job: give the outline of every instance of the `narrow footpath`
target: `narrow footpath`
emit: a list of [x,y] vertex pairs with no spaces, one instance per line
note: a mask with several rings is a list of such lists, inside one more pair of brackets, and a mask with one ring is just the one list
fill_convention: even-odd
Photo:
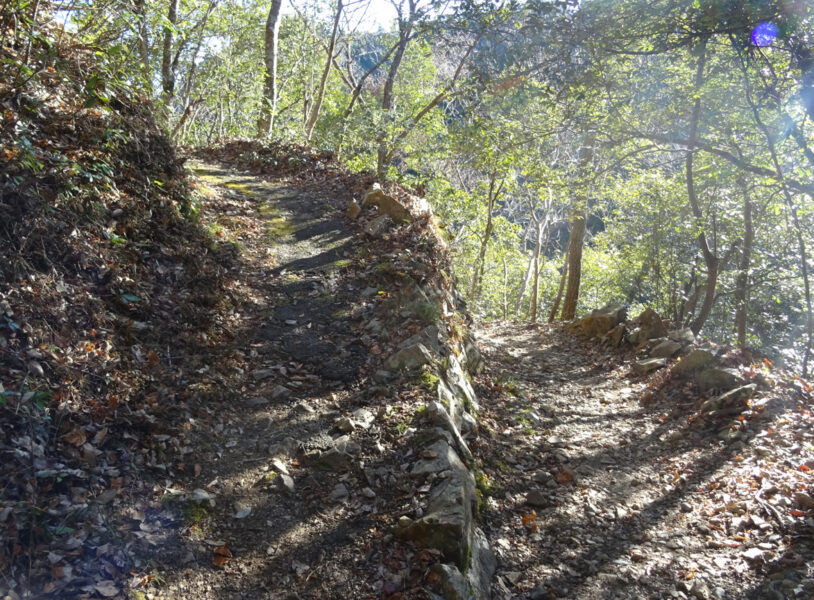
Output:
[[489,484],[483,526],[500,564],[493,587],[495,598],[567,599],[578,600],[661,598],[731,599],[752,598],[812,598],[814,593],[814,554],[811,517],[806,520],[799,504],[811,500],[811,413],[795,401],[781,403],[779,390],[759,416],[747,419],[738,442],[724,441],[716,430],[693,424],[692,417],[699,400],[689,385],[659,394],[660,376],[629,375],[629,362],[633,355],[578,338],[556,326],[488,322],[477,332],[487,367],[477,388],[485,407],[479,455]]
[[[215,327],[223,341],[209,346],[198,356],[178,356],[185,378],[188,413],[167,420],[167,434],[157,436],[167,457],[154,466],[165,474],[152,485],[152,494],[135,499],[130,516],[140,524],[136,535],[141,574],[148,580],[130,592],[147,599],[329,598],[374,597],[374,578],[364,561],[371,558],[377,506],[375,463],[369,481],[359,481],[359,437],[379,435],[373,413],[360,408],[358,381],[370,356],[354,321],[365,308],[364,283],[349,266],[356,250],[339,202],[298,183],[273,182],[222,167],[192,162],[191,171],[198,179],[210,228],[217,238],[235,244],[241,252],[231,272],[232,311]],[[361,429],[354,439],[336,436],[335,420],[354,409]],[[314,450],[334,450],[323,465],[307,465],[296,458]]]

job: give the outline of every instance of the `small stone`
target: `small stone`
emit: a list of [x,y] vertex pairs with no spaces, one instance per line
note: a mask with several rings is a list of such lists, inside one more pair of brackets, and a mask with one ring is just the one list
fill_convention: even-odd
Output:
[[282,385],[276,385],[271,392],[271,396],[272,400],[277,401],[283,400],[289,398],[293,392],[290,389]]
[[657,370],[666,366],[666,359],[662,358],[653,358],[637,361],[632,366],[634,372],[641,374],[645,374]]
[[235,501],[234,506],[236,513],[232,516],[236,519],[242,519],[250,515],[252,511],[252,507],[248,500],[243,499]]
[[714,355],[707,350],[701,349],[695,349],[679,361],[672,369],[673,373],[677,375],[685,375],[698,370],[702,369],[714,361]]
[[363,228],[363,231],[368,235],[375,238],[380,238],[385,234],[394,221],[388,215],[381,215],[369,221]]
[[273,369],[257,369],[252,372],[252,378],[258,381],[270,378],[276,375],[278,373]]
[[295,411],[301,414],[306,414],[308,415],[316,413],[315,409],[304,402],[298,402],[294,407]]
[[259,397],[253,397],[255,398],[250,398],[245,401],[246,405],[250,407],[258,407],[263,406],[269,404],[269,400],[267,398]]
[[289,475],[289,472],[285,464],[278,458],[274,458],[271,462],[271,466],[277,473]]
[[549,592],[543,584],[537,584],[530,593],[530,600],[549,600],[550,596]]
[[355,200],[351,200],[347,207],[346,214],[349,219],[354,220],[358,217],[361,211],[361,207],[359,205]]
[[343,433],[349,433],[355,430],[356,426],[353,420],[347,417],[343,417],[338,421],[335,426],[337,430]]
[[763,561],[764,552],[758,548],[752,548],[742,553],[742,557],[746,560],[752,562]]
[[654,347],[650,353],[651,356],[657,358],[670,358],[682,349],[682,344],[678,342],[670,340],[665,340]]
[[376,497],[376,494],[374,490],[373,491],[370,487],[366,487],[361,490],[361,494],[365,497],[371,499]]
[[275,483],[278,490],[288,493],[293,493],[295,490],[295,484],[293,478],[289,475],[285,473],[280,473],[275,479]]
[[683,502],[680,504],[680,508],[681,512],[687,513],[692,512],[693,508],[691,504],[687,502]]
[[540,507],[548,507],[551,503],[551,502],[547,494],[546,494],[541,490],[535,490],[528,491],[526,498],[526,503],[531,506]]
[[334,487],[329,496],[330,500],[335,503],[339,503],[345,501],[349,496],[349,492],[347,488],[343,483],[339,483]]

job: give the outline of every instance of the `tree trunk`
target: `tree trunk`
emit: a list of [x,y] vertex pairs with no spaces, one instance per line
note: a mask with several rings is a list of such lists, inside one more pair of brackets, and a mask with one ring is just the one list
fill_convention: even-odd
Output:
[[747,319],[747,293],[749,277],[749,272],[753,242],[752,205],[748,190],[745,182],[741,182],[743,190],[743,223],[744,233],[743,246],[739,263],[739,272],[736,282],[735,298],[736,302],[736,309],[735,326],[738,346],[742,349],[746,347]]
[[[533,263],[533,252],[528,261],[524,276],[520,284],[514,305],[513,314],[517,317],[519,315],[522,304],[522,300],[531,278]],[[523,250],[524,252],[528,249],[526,243],[533,221],[530,220],[524,233],[522,241],[523,245]]]
[[558,312],[566,282],[568,270],[568,255],[566,251],[564,257],[561,277],[556,296],[553,303],[548,319],[548,323],[553,323]]
[[488,245],[493,229],[493,211],[496,200],[502,190],[503,182],[497,187],[496,175],[490,175],[490,182],[487,205],[487,221],[483,236],[481,240],[481,246],[474,267],[473,277],[468,295],[470,302],[474,302],[480,287]]
[[586,230],[586,222],[585,207],[578,207],[582,214],[575,214],[572,223],[567,253],[568,274],[566,291],[560,320],[571,320],[575,317],[578,300],[581,274],[581,262]]
[[503,318],[504,320],[508,319],[508,293],[507,289],[508,285],[508,274],[507,263],[505,253],[502,257],[503,275],[503,292],[502,296],[503,300],[502,306],[503,312]]
[[306,123],[305,128],[306,140],[310,141],[314,127],[319,116],[326,86],[327,79],[331,70],[334,57],[334,50],[338,33],[340,20],[343,7],[343,0],[338,0],[337,5],[330,42],[328,46],[326,63],[322,74],[315,99],[311,109],[310,115]]
[[[392,112],[394,104],[393,90],[396,77],[411,37],[415,14],[415,0],[408,0],[409,8],[409,13],[407,21],[399,20],[399,41],[394,54],[383,89],[381,107],[386,117]],[[377,177],[383,177],[388,155],[387,144],[387,131],[383,130],[379,134],[377,156]]]
[[533,258],[533,279],[531,299],[530,321],[535,323],[537,319],[538,303],[539,275],[539,259],[542,242],[543,232],[543,223],[541,219],[536,219],[535,224],[536,241]]
[[177,17],[179,4],[179,0],[170,0],[168,9],[167,18],[169,26],[165,27],[163,40],[162,59],[162,68],[161,72],[162,80],[162,89],[164,96],[164,100],[168,103],[174,97],[175,79],[175,73],[173,67],[173,48],[175,37],[175,28],[177,24]]
[[264,62],[264,95],[261,108],[261,113],[258,123],[257,137],[262,138],[272,135],[277,106],[278,95],[277,86],[278,52],[280,17],[282,0],[272,0],[267,19],[265,29]]
[[[587,196],[576,198],[574,202],[572,222],[570,232],[567,256],[568,270],[567,285],[562,309],[561,320],[570,320],[575,317],[579,294],[581,274],[581,262],[586,230],[588,202]],[[578,170],[578,177],[583,174],[593,158],[595,135],[588,135],[581,149]],[[581,190],[577,193],[581,196],[587,192]]]
[[[701,109],[701,101],[700,92],[704,79],[704,70],[706,62],[706,51],[707,37],[702,37],[698,49],[698,60],[694,82],[695,98],[691,117],[688,147],[685,160],[686,183],[688,200],[694,216],[700,222],[702,215],[697,197],[694,179],[693,164],[694,152]],[[710,313],[714,302],[719,266],[719,261],[710,248],[703,229],[698,235],[697,239],[707,270],[707,277],[704,287],[704,298],[698,315],[690,326],[693,332],[698,335]]]

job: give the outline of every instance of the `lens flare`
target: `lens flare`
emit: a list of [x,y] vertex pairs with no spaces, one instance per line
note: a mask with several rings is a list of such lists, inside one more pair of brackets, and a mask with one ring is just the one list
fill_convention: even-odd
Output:
[[762,47],[770,45],[776,38],[778,33],[777,27],[771,23],[764,22],[757,25],[753,30],[751,37],[753,43],[757,46]]

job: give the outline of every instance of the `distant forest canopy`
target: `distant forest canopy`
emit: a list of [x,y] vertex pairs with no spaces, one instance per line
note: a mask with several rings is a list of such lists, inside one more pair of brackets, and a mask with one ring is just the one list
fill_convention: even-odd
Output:
[[525,2],[390,0],[396,17],[388,28],[370,26],[385,0],[126,0],[88,1],[0,0],[4,44],[28,45],[25,65],[20,65],[20,90],[33,85],[44,68],[57,69],[48,48],[72,38],[96,48],[100,71],[88,74],[87,97],[102,110],[119,93],[139,94],[154,101],[168,133],[180,144],[205,145],[236,137],[255,137],[272,142],[305,144],[330,151],[353,169],[378,171],[379,176],[411,185],[428,198],[445,224],[461,288],[475,312],[487,318],[564,319],[613,301],[629,305],[632,316],[646,306],[715,340],[758,349],[804,373],[808,371],[812,344],[811,255],[814,245],[814,4],[808,0],[530,0]]

